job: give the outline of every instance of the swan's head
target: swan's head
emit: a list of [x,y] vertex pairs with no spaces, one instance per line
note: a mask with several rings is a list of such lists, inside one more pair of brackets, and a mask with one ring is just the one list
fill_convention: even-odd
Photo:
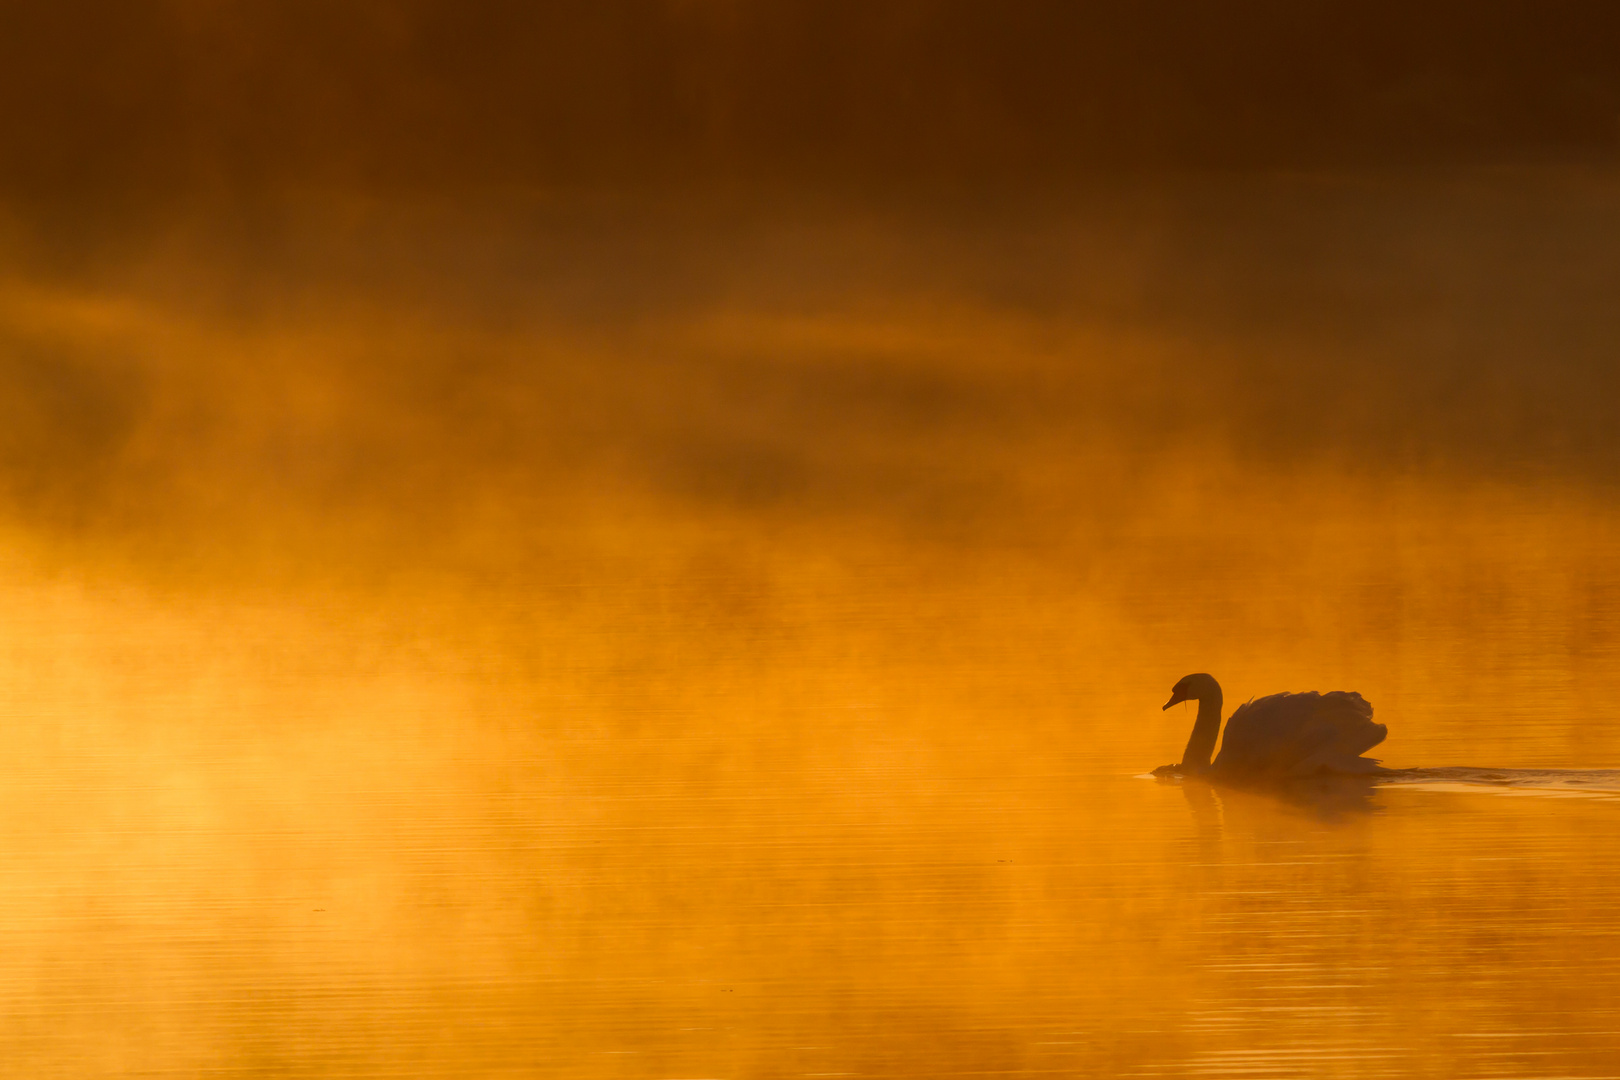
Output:
[[1187,675],[1173,686],[1171,699],[1162,707],[1165,709],[1187,700],[1220,700],[1221,691],[1217,682],[1212,676],[1202,673]]

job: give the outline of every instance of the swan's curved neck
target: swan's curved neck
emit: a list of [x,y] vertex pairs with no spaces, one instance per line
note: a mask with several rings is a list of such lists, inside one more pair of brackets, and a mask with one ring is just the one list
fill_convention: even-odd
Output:
[[1212,757],[1220,730],[1223,698],[1218,690],[1210,697],[1200,698],[1197,718],[1182,758],[1182,769],[1187,770],[1208,768]]

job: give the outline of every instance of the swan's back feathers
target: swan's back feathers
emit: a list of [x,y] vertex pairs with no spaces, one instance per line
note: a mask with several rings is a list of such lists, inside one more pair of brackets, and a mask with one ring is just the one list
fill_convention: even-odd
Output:
[[1377,770],[1378,762],[1359,756],[1384,740],[1388,729],[1372,721],[1373,708],[1359,693],[1337,691],[1328,693],[1282,693],[1252,700],[1235,711],[1228,722],[1214,768],[1238,773],[1273,775],[1309,775],[1325,769],[1340,772],[1368,772]]

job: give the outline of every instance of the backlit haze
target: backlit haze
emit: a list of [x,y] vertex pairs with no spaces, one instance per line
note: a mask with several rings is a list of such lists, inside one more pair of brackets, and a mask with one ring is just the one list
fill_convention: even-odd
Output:
[[1620,18],[1569,4],[644,2],[592,4],[5,4],[0,18],[0,464],[0,1074],[23,1076],[1264,1076],[1603,1077],[1620,1057],[1620,876],[1612,854],[1620,773],[1512,786],[1434,783],[1288,796],[1142,779],[1181,754],[1193,713],[1158,708],[1181,675],[1212,672],[1232,705],[1275,690],[1360,690],[1391,734],[1376,753],[1395,769],[1620,770],[1620,364]]

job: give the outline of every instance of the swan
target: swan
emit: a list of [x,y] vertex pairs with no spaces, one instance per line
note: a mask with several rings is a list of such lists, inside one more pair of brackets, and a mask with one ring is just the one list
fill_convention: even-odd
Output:
[[1373,708],[1359,693],[1338,691],[1275,694],[1246,702],[1229,718],[1219,755],[1211,762],[1221,725],[1222,691],[1214,677],[1200,672],[1178,680],[1164,709],[1187,700],[1199,701],[1197,717],[1180,764],[1154,769],[1154,775],[1185,775],[1203,773],[1254,778],[1282,778],[1308,776],[1324,772],[1362,774],[1383,772],[1377,760],[1359,756],[1386,739],[1387,727],[1372,721]]

